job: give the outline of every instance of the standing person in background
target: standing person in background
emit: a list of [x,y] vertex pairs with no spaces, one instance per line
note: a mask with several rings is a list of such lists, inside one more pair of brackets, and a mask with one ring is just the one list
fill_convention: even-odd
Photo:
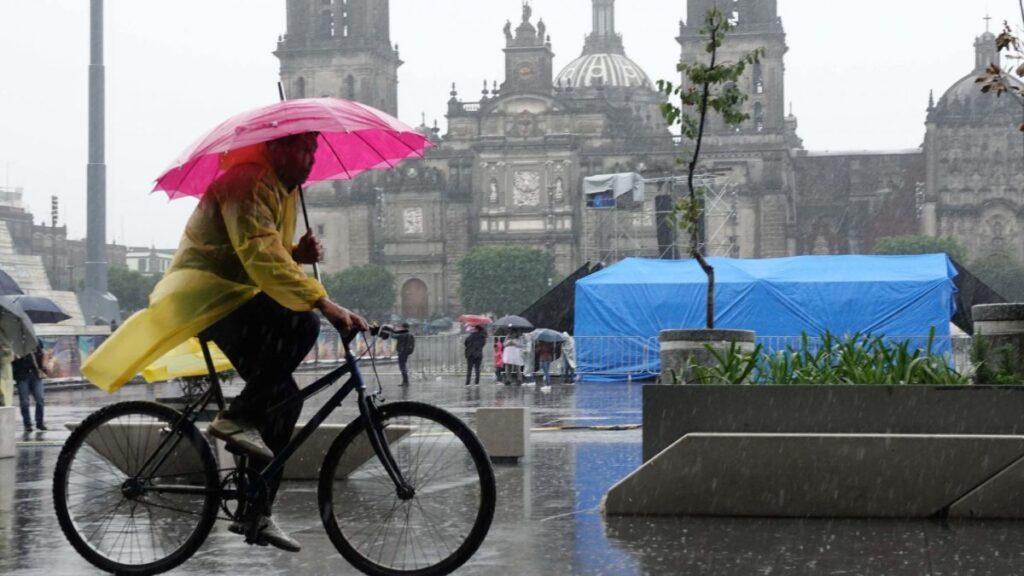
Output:
[[476,375],[473,385],[479,385],[481,362],[482,364],[483,349],[486,343],[486,335],[483,326],[477,326],[472,329],[471,334],[464,340],[465,353],[465,357],[467,361],[467,369],[465,385],[467,386],[471,385],[471,376],[475,370]]
[[504,384],[503,378],[504,374],[503,349],[503,344],[502,339],[496,336],[494,340],[494,363],[496,382],[499,384]]
[[409,330],[410,326],[408,322],[403,322],[398,330],[395,331],[394,336],[396,343],[396,350],[398,354],[398,363],[402,379],[401,386],[409,386],[409,381],[407,363],[408,357],[414,352],[415,344],[415,337]]
[[537,353],[538,361],[543,372],[543,386],[550,386],[550,368],[555,356],[555,347],[554,343],[540,340],[537,344]]
[[0,406],[13,406],[13,391],[14,381],[12,373],[12,367],[13,355],[11,347],[9,343],[5,341],[0,341]]
[[565,338],[561,346],[563,362],[563,375],[565,383],[574,383],[575,379],[576,359],[574,338],[566,332],[562,332],[562,336]]
[[511,382],[513,376],[515,377],[517,385],[523,385],[523,368],[524,362],[522,350],[523,346],[523,342],[521,338],[517,336],[507,338],[504,343],[503,354],[503,362],[508,381]]
[[46,357],[42,346],[40,343],[33,352],[15,360],[12,365],[13,377],[16,383],[19,395],[20,407],[25,432],[32,432],[33,428],[29,409],[31,396],[35,402],[35,428],[42,431],[48,430],[44,423],[44,394],[42,377],[45,373]]

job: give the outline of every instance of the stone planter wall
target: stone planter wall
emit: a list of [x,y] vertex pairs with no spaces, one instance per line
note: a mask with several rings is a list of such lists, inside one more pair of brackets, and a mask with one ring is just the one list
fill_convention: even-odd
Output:
[[697,432],[722,433],[798,433],[1000,435],[1024,435],[1024,386],[981,386],[959,387],[925,386],[790,386],[774,385],[752,386],[733,385],[711,386],[682,385],[678,386],[646,385],[643,389],[643,460],[647,461],[684,435]]
[[708,344],[715,350],[727,351],[734,341],[742,352],[751,352],[755,347],[755,333],[747,330],[686,330],[664,330],[659,333],[661,372],[659,384],[672,384],[673,372],[683,376],[684,381],[691,381],[686,367],[692,357],[694,363],[701,365],[714,365],[718,362],[707,349]]

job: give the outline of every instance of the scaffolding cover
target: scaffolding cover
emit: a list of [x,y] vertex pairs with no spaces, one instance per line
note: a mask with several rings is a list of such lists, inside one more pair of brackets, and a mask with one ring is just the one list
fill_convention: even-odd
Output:
[[[813,337],[828,331],[839,336],[856,333],[899,338],[916,338],[928,335],[934,326],[939,352],[948,350],[949,323],[956,310],[955,268],[945,254],[902,256],[805,256],[771,259],[707,258],[715,270],[715,328],[755,330],[758,337],[799,337],[803,332]],[[660,371],[657,335],[663,329],[697,329],[705,327],[707,278],[695,260],[661,260],[629,258],[576,282],[575,330],[579,371],[585,374],[615,373],[610,379],[641,378]],[[633,346],[610,367],[607,352],[599,352],[599,340],[585,338],[594,336],[647,337],[647,348]]]

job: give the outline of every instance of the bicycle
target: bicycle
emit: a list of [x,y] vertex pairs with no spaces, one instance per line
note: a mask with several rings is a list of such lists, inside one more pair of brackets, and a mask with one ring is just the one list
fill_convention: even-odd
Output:
[[142,401],[121,402],[96,411],[75,428],[60,453],[54,476],[53,496],[60,527],[74,548],[95,567],[117,574],[157,574],[178,566],[194,554],[204,542],[217,519],[245,522],[245,542],[257,544],[257,516],[266,500],[266,479],[282,468],[297,449],[354,390],[357,394],[359,416],[345,427],[326,452],[319,475],[318,506],[328,537],[342,556],[358,570],[371,575],[430,575],[450,573],[466,562],[483,542],[494,516],[496,497],[494,472],[485,449],[467,424],[441,408],[418,402],[384,403],[379,380],[376,392],[368,393],[348,340],[343,340],[345,362],[269,412],[304,401],[350,374],[343,385],[262,471],[250,468],[245,453],[234,452],[235,466],[219,470],[211,445],[194,423],[212,401],[222,411],[226,404],[206,340],[200,340],[209,374],[209,387],[180,412],[161,404]]

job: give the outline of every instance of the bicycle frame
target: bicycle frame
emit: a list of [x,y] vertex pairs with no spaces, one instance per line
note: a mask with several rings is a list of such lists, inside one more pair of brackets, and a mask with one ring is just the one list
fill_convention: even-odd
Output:
[[[348,340],[343,340],[345,363],[318,379],[295,395],[267,410],[272,412],[296,403],[300,403],[336,382],[347,373],[352,375],[345,383],[274,457],[258,474],[264,482],[284,467],[287,461],[352,391],[356,391],[360,416],[367,421],[368,439],[375,453],[395,485],[398,496],[403,499],[411,498],[414,492],[402,475],[389,448],[378,417],[372,396],[368,396],[355,358],[351,352]],[[158,469],[173,452],[173,446],[168,450],[164,451],[165,443],[181,437],[180,429],[184,423],[193,424],[202,410],[213,400],[222,411],[226,405],[209,349],[207,340],[201,338],[200,342],[209,373],[210,383],[209,389],[197,400],[185,408],[180,419],[146,462],[140,467],[139,472],[133,480],[137,482],[146,478],[145,471],[150,468],[154,457],[159,454],[164,454],[151,468]],[[210,490],[187,486],[160,485],[146,488],[158,492],[186,494],[208,494]],[[218,489],[217,494],[232,496],[237,494],[226,493]]]

